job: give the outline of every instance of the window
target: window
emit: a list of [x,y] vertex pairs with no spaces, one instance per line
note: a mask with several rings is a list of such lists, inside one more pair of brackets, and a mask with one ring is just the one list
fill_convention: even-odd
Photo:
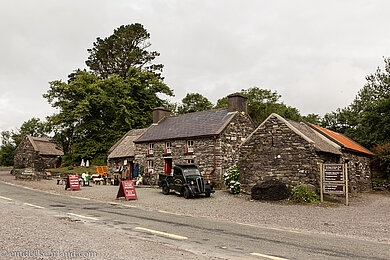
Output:
[[187,153],[193,153],[194,151],[194,141],[192,140],[188,140],[187,143]]
[[153,161],[149,160],[147,162],[147,173],[149,174],[153,173],[154,164]]
[[153,143],[149,143],[148,148],[148,155],[153,155],[154,144]]
[[171,142],[166,142],[166,146],[165,153],[167,154],[171,154],[172,153],[171,149],[172,145]]
[[187,164],[194,164],[194,160],[192,159],[187,159]]

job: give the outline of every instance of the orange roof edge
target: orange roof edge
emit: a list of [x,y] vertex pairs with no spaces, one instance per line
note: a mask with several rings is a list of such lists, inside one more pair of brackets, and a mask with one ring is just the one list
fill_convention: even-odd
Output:
[[341,144],[344,148],[348,149],[367,154],[372,155],[374,155],[371,151],[365,148],[342,134],[316,125],[311,123],[307,123],[309,124],[318,131],[322,133],[331,139],[332,139]]

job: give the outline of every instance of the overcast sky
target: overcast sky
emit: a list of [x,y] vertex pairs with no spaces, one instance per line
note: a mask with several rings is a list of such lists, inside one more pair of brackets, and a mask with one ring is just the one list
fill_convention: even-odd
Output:
[[162,53],[157,62],[164,64],[165,83],[176,93],[172,101],[179,101],[188,93],[201,93],[214,103],[222,96],[255,86],[276,91],[282,95],[283,102],[300,110],[301,114],[316,113],[321,115],[349,105],[365,82],[365,76],[374,72],[378,66],[383,67],[383,57],[390,57],[390,43],[390,1],[330,1],[258,0],[254,1],[176,0],[165,1],[125,0],[97,1],[69,0],[0,0],[0,131],[14,129],[30,118],[37,117],[42,119],[55,112],[41,95],[49,89],[49,80],[67,80],[67,75],[77,68],[86,68],[87,50],[98,37],[104,38],[112,34],[114,29],[124,24],[142,23],[151,35],[151,49]]

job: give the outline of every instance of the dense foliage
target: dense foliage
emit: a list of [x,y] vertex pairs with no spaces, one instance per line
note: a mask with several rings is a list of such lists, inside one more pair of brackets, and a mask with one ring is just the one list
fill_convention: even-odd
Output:
[[106,78],[113,74],[116,74],[123,78],[127,78],[129,77],[128,73],[131,68],[136,68],[151,71],[157,74],[162,71],[163,65],[161,64],[152,64],[153,60],[161,54],[155,51],[148,51],[148,48],[152,45],[148,42],[150,35],[144,27],[138,23],[129,25],[123,25],[116,29],[112,35],[104,39],[98,38],[93,44],[93,48],[86,50],[90,53],[88,59],[86,62],[87,66],[95,73],[101,77]]
[[315,192],[308,190],[308,188],[302,185],[298,185],[298,186],[294,188],[291,192],[290,197],[290,201],[298,203],[311,203],[319,201],[320,198],[319,197]]
[[182,114],[201,111],[213,109],[213,105],[207,98],[202,95],[198,93],[188,93],[182,100],[182,104],[177,107],[177,110],[178,114]]
[[104,163],[107,152],[111,145],[130,129],[148,127],[152,121],[151,111],[154,107],[162,105],[163,101],[156,94],[161,93],[172,95],[171,91],[155,73],[134,68],[129,70],[127,79],[114,74],[108,78],[102,79],[91,73],[78,70],[71,74],[67,83],[60,81],[50,82],[50,88],[44,96],[52,106],[58,109],[58,113],[48,117],[48,121],[52,125],[55,135],[54,139],[61,144],[66,154],[72,154],[72,159],[80,160],[81,158],[97,160],[99,164]]

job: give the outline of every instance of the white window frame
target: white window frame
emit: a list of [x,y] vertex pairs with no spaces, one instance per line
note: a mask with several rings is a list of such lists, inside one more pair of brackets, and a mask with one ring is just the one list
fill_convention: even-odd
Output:
[[147,173],[150,174],[152,173],[153,175],[154,169],[154,164],[153,160],[148,160],[147,163]]
[[186,143],[187,153],[194,153],[194,141],[192,140],[187,140]]
[[186,162],[187,160],[187,164],[194,164],[194,159],[187,159]]
[[166,149],[165,150],[166,154],[172,154],[172,143],[171,142],[167,142],[165,143]]
[[154,151],[154,144],[153,143],[149,143],[148,146],[148,155],[153,155]]

